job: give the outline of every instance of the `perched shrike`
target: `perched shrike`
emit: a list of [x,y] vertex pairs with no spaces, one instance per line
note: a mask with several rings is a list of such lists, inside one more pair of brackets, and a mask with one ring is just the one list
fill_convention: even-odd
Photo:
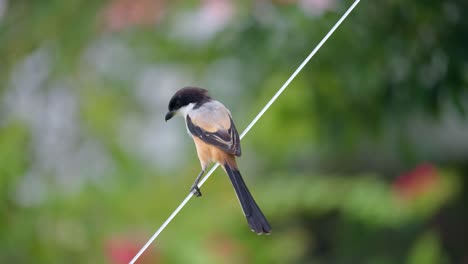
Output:
[[240,140],[229,110],[221,103],[210,97],[207,90],[193,87],[185,87],[176,92],[169,102],[168,111],[165,117],[166,121],[179,114],[185,118],[187,130],[189,134],[193,138],[202,169],[192,186],[191,190],[195,196],[202,196],[198,186],[198,182],[210,163],[215,162],[220,163],[229,177],[231,181],[249,225],[252,231],[258,234],[269,234],[271,231],[271,227],[249,191],[238,169],[236,162],[235,156],[241,156]]

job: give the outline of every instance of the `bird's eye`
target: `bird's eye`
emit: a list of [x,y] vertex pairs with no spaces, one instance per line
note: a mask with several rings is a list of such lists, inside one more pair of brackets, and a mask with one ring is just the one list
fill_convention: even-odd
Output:
[[179,103],[178,100],[172,100],[171,102],[170,100],[169,109],[172,110],[177,109]]

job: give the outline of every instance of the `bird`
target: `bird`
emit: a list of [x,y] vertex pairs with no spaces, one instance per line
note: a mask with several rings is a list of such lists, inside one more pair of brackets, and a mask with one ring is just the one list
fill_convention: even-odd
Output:
[[233,121],[230,111],[220,102],[209,96],[206,89],[195,87],[183,87],[174,94],[170,100],[168,106],[168,111],[164,118],[166,122],[175,116],[182,116],[185,120],[187,131],[192,138],[195,144],[197,153],[202,169],[195,180],[190,190],[193,194],[198,197],[202,195],[198,185],[200,179],[205,172],[209,164],[216,162],[221,165],[231,181],[240,204],[247,221],[252,231],[258,234],[271,234],[271,226],[255,201],[239,171],[235,158],[241,156],[241,148],[239,135]]

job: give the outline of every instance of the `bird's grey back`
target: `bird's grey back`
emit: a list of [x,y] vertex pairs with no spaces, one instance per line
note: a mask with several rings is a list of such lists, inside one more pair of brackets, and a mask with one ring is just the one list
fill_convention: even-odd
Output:
[[229,111],[223,104],[216,100],[212,100],[212,101],[205,103],[201,106],[190,111],[189,115],[193,123],[202,128],[208,132],[215,132],[219,130],[223,130],[227,131],[231,126],[231,115]]

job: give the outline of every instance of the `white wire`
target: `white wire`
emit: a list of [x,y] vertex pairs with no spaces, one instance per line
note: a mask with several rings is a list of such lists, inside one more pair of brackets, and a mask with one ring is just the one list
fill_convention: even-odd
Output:
[[[316,53],[334,32],[346,18],[349,14],[361,0],[356,0],[348,9],[318,44],[282,86],[264,107],[250,123],[245,130],[241,133],[240,138],[241,139],[245,136],[282,93],[305,66]],[[149,246],[159,235],[179,212],[188,202],[192,198],[193,194],[190,192],[187,196],[168,218],[153,235],[128,264],[134,264],[143,253]],[[216,163],[208,172],[204,178],[200,182],[198,186],[201,187],[211,175],[218,167],[220,163]]]

